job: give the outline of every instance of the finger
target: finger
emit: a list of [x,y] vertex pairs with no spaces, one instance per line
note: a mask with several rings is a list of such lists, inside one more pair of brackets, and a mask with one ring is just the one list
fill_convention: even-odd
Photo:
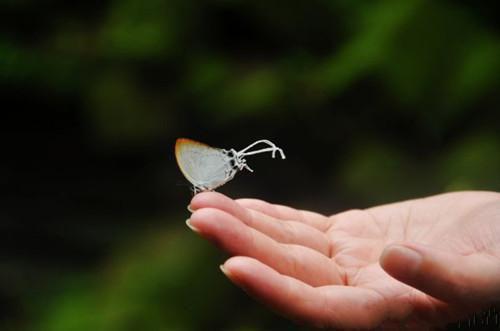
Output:
[[213,242],[232,255],[242,255],[252,257],[259,260],[282,273],[301,280],[313,286],[319,286],[327,284],[342,284],[342,279],[336,266],[332,260],[312,249],[296,245],[281,244],[269,237],[244,224],[233,216],[221,210],[208,208],[202,208],[193,213],[188,225],[192,226],[199,234]]
[[378,295],[369,290],[344,286],[330,286],[315,288],[294,278],[283,275],[266,265],[252,258],[238,256],[228,259],[221,268],[230,280],[243,289],[250,295],[267,305],[272,309],[286,317],[318,327],[327,327],[357,329],[365,329],[372,328],[379,324],[385,313],[385,305],[379,299]]
[[192,201],[190,205],[193,210],[204,208],[214,208],[222,210],[230,214],[239,219],[249,226],[263,233],[281,243],[293,244],[305,246],[313,249],[329,257],[330,251],[329,241],[326,235],[315,228],[300,222],[292,221],[284,221],[255,210],[245,208],[231,199],[219,193],[210,192],[198,194]]
[[380,264],[391,276],[436,298],[451,303],[462,303],[466,305],[473,305],[479,303],[487,304],[500,297],[500,262],[497,258],[484,254],[462,255],[448,252],[415,243],[404,243],[386,247],[380,258]]
[[331,246],[328,238],[324,232],[322,232],[315,228],[300,222],[279,220],[273,217],[254,210],[248,209],[251,218],[247,224],[253,228],[267,235],[280,243],[299,245],[309,247],[330,258],[331,256]]
[[304,223],[323,232],[327,230],[330,226],[329,218],[321,214],[309,211],[296,209],[286,206],[276,204],[272,204],[258,199],[239,199],[235,201],[245,207],[262,213],[278,219],[287,220],[291,220]]
[[193,197],[189,206],[193,211],[203,208],[214,208],[222,210],[234,216],[239,219],[244,221],[250,217],[249,212],[244,208],[239,205],[232,199],[220,193],[216,192],[203,192],[198,194]]

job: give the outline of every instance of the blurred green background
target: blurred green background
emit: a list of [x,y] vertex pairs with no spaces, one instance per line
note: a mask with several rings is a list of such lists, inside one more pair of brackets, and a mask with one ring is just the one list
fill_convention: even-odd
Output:
[[217,268],[226,256],[185,228],[186,207],[191,197],[189,186],[175,164],[173,149],[176,137],[189,137],[219,147],[240,149],[258,139],[268,138],[286,151],[286,161],[273,160],[267,155],[247,158],[255,173],[243,172],[219,191],[233,197],[253,197],[329,214],[353,207],[358,208],[452,190],[473,189],[500,190],[500,25],[494,1],[381,0],[377,1],[237,1],[148,0],[66,1],[4,0],[0,2],[0,76],[2,155],[0,166],[0,330],[56,331],[103,330],[291,330],[300,328],[266,310],[228,282]]

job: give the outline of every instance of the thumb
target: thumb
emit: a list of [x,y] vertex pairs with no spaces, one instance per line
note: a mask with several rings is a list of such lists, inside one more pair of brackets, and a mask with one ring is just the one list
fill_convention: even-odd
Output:
[[486,304],[491,303],[500,298],[500,258],[482,253],[478,253],[471,255],[461,255],[414,243],[392,244],[385,248],[380,258],[380,264],[387,273],[398,280],[407,284],[436,298],[449,303],[462,303],[467,305],[477,303]]

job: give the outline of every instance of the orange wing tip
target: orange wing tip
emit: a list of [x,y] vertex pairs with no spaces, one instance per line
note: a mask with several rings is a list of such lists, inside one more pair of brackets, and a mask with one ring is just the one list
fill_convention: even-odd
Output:
[[177,161],[180,167],[182,168],[180,164],[179,163],[179,157],[183,149],[187,147],[195,147],[212,148],[214,148],[204,143],[187,138],[177,138],[176,140],[175,149],[175,153]]
[[185,146],[197,146],[210,147],[210,146],[204,143],[187,138],[177,138],[175,146],[176,146],[176,149]]

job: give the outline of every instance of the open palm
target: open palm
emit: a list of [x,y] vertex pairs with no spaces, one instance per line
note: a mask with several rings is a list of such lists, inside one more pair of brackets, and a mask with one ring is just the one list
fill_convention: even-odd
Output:
[[492,302],[500,293],[500,194],[487,192],[458,192],[360,210],[353,210],[327,217],[319,214],[251,199],[233,200],[219,193],[209,192],[196,195],[189,206],[194,212],[187,224],[194,230],[215,243],[233,256],[221,268],[231,280],[250,294],[285,316],[314,326],[344,328],[405,327],[411,329],[421,329],[455,319]]

